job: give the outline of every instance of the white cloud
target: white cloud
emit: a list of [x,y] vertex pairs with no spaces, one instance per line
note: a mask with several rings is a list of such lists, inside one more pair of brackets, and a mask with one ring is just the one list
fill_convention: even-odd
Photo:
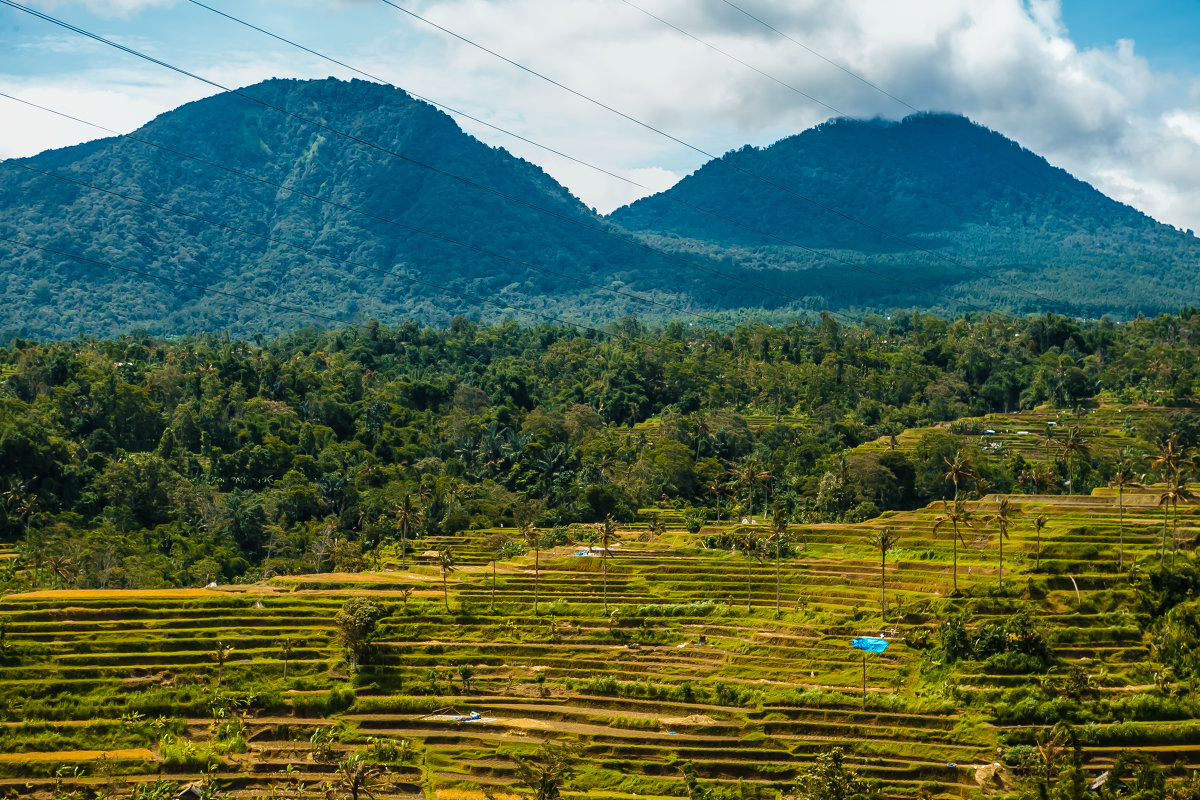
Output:
[[[1130,40],[1085,50],[1071,42],[1057,0],[932,0],[901,4],[891,0],[735,0],[746,10],[918,108],[958,112],[1002,132],[1101,189],[1169,223],[1200,230],[1200,136],[1200,79],[1153,71]],[[710,153],[722,153],[746,143],[763,145],[827,119],[831,111],[671,30],[619,0],[424,0],[420,13],[511,58]],[[707,160],[704,155],[583,101],[378,3],[265,0],[235,4],[222,0],[217,5],[439,101],[658,190]],[[717,0],[628,0],[852,117],[902,117],[909,109]],[[25,74],[11,68],[12,58],[0,64],[8,90],[126,131],[179,103],[213,92],[211,88],[148,66],[118,73],[98,59],[93,67],[55,73],[38,68],[49,59],[31,58]],[[270,76],[317,77],[349,74],[264,38],[189,31],[192,23],[212,16],[180,2],[181,23],[169,31],[128,27],[128,36],[152,39],[171,59],[229,85],[244,85]],[[461,119],[468,131],[541,165],[589,204],[605,212],[645,191]],[[8,115],[10,103],[3,100],[2,113],[22,124],[0,126],[0,154],[12,155],[93,136],[60,122],[38,123],[36,114]],[[98,14],[126,14],[136,24],[139,12],[174,0],[55,0],[40,7],[72,7]]]
[[162,7],[168,7],[174,5],[179,0],[43,0],[29,5],[47,11],[56,11],[62,9],[81,8],[97,16],[126,18],[134,14],[151,8]]

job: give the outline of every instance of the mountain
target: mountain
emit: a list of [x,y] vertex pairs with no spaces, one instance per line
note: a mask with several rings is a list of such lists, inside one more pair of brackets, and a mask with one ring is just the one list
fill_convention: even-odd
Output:
[[[746,147],[704,166],[672,188],[600,218],[537,166],[468,136],[447,115],[397,89],[367,82],[273,80],[185,105],[157,118],[129,136],[103,139],[7,163],[0,171],[0,236],[44,249],[0,241],[0,337],[108,335],[141,327],[163,334],[225,329],[244,336],[330,322],[290,311],[296,307],[336,320],[445,322],[457,316],[608,323],[630,314],[649,319],[701,313],[725,320],[741,314],[816,308],[961,310],[959,306],[1027,311],[1056,310],[1087,316],[1170,310],[1199,300],[1196,240],[1117,203],[999,135],[954,116],[916,116],[899,123],[834,121],[761,149]],[[1042,296],[1023,294],[990,273]]]
[[958,299],[971,299],[961,308],[1028,307],[1031,291],[1054,302],[1051,309],[1086,315],[1130,314],[1175,308],[1200,301],[1200,241],[1108,197],[1003,136],[955,115],[922,113],[899,122],[834,120],[764,148],[745,147],[708,163],[670,189],[616,210],[609,219],[663,246],[794,273],[798,282],[831,272],[835,280],[853,277],[868,304],[880,293],[891,300],[920,295],[844,264],[843,260]]
[[[443,321],[456,315],[500,317],[510,305],[573,321],[662,309],[583,284],[611,287],[639,277],[643,292],[676,300],[682,290],[697,303],[715,307],[725,288],[670,273],[671,260],[657,256],[587,208],[539,167],[465,135],[447,115],[399,90],[363,81],[329,81],[274,80],[191,103],[162,115],[130,136],[95,141],[21,160],[0,170],[0,236],[103,262],[99,264],[0,242],[0,332],[39,336],[113,333],[138,327],[165,334],[224,328],[245,335],[312,324],[313,318],[228,297],[236,295],[343,319]],[[158,275],[196,285],[163,284],[113,267]]]

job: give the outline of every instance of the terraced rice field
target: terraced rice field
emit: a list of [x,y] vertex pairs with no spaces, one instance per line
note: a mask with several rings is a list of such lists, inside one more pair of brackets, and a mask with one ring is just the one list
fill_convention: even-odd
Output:
[[[4,597],[0,791],[30,797],[63,786],[130,785],[137,782],[212,782],[235,797],[325,797],[323,785],[336,785],[338,759],[358,748],[408,742],[374,790],[378,797],[481,798],[480,786],[502,787],[515,781],[513,754],[532,752],[543,740],[576,742],[582,750],[571,794],[611,798],[686,795],[680,765],[691,761],[703,782],[762,791],[782,789],[811,755],[834,745],[846,749],[848,763],[894,797],[955,796],[978,790],[975,767],[994,762],[998,746],[1023,732],[990,719],[985,709],[1004,688],[1029,677],[990,674],[971,662],[946,675],[954,691],[930,684],[925,651],[905,646],[904,634],[939,621],[954,586],[950,529],[933,530],[941,504],[858,524],[796,527],[797,552],[776,564],[701,546],[713,528],[693,536],[673,528],[652,537],[642,525],[621,532],[603,580],[601,559],[578,544],[542,552],[537,577],[532,554],[497,564],[495,579],[478,533],[427,541],[422,547],[452,550],[460,567],[448,576],[450,613],[444,609],[441,574],[428,554],[378,572],[281,577],[260,585],[171,591],[49,591]],[[1017,520],[1005,549],[1004,578],[1037,606],[1056,653],[1068,663],[1085,663],[1101,694],[1116,695],[1139,687],[1136,666],[1148,653],[1117,562],[1118,514],[1115,495],[1099,492],[1089,497],[1013,496]],[[991,593],[998,567],[995,529],[983,524],[967,531],[958,555],[958,582],[977,621],[1011,614],[1017,592]],[[392,610],[356,676],[335,640],[334,615],[351,596],[370,596]],[[1128,561],[1156,559],[1163,521],[1155,495],[1125,494],[1124,547]],[[1200,766],[1200,728],[1175,725],[1139,744],[1163,763]],[[871,537],[890,526],[901,541],[887,559],[887,622],[880,616],[880,559]],[[1101,738],[1085,752],[1089,769],[1109,765],[1125,741]],[[893,642],[884,654],[864,657],[847,643],[855,635],[882,635]],[[1036,560],[1033,520],[1044,513],[1050,522],[1042,533],[1041,572],[1026,574]],[[1191,542],[1200,520],[1193,508],[1180,508],[1180,539]],[[990,497],[967,504],[983,520],[1000,498]]]

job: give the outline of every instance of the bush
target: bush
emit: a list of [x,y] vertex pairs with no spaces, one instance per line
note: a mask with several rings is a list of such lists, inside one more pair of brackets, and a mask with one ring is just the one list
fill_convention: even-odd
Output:
[[712,614],[716,607],[712,600],[705,600],[679,604],[652,604],[637,606],[629,615],[636,618],[653,617],[676,617],[707,616]]

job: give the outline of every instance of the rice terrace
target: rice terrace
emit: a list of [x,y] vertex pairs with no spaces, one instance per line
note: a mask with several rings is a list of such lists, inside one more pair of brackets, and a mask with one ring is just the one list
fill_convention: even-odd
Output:
[[0,800],[1200,800],[1200,89],[1200,2],[1094,0],[338,0],[0,0]]
[[[751,413],[668,410],[629,425],[576,404],[566,414],[538,405],[498,444],[469,420],[497,412],[490,395],[396,366],[459,348],[507,348],[489,329],[448,332],[296,335],[265,348],[212,338],[176,345],[141,339],[17,346],[8,351],[5,450],[36,466],[67,502],[105,509],[91,521],[32,492],[33,481],[11,481],[4,502],[11,543],[4,555],[1,791],[39,797],[361,797],[485,798],[549,792],[569,797],[780,797],[844,788],[855,796],[967,797],[1112,782],[1157,781],[1171,792],[1191,792],[1200,755],[1194,660],[1198,522],[1189,446],[1200,429],[1195,412],[1158,403],[1166,378],[1088,398],[1053,395],[1023,411],[960,416],[903,430],[880,422],[837,437],[818,416],[753,413],[754,399],[720,398]],[[449,403],[438,429],[461,444],[403,467],[395,453],[428,412],[406,410],[372,436],[297,419],[291,402],[245,398],[244,387],[272,374],[281,398],[307,374],[327,397],[353,399],[360,416],[379,397],[435,392]],[[804,325],[757,332],[794,356],[775,361],[720,347],[721,334],[652,356],[664,367],[697,359],[797,376],[830,329]],[[61,430],[56,405],[73,394],[102,409],[107,395],[147,428],[111,426],[98,416],[88,435]],[[994,320],[951,333],[968,338],[990,329],[1000,343],[1027,323]],[[558,334],[542,361],[607,344]],[[1141,341],[1195,320],[1131,324],[1120,336]],[[928,333],[919,324],[885,346],[903,352]],[[591,379],[575,370],[544,370],[562,384]],[[1101,384],[1122,374],[1116,362],[1094,373]],[[186,376],[212,363],[208,389]],[[880,357],[866,372],[893,371],[897,359]],[[533,359],[546,332],[525,332]],[[1041,362],[1051,376],[1067,362],[1057,355]],[[556,471],[555,458],[578,458],[576,469]],[[287,464],[252,466],[286,450]],[[1190,356],[1163,343],[1161,360]]]

